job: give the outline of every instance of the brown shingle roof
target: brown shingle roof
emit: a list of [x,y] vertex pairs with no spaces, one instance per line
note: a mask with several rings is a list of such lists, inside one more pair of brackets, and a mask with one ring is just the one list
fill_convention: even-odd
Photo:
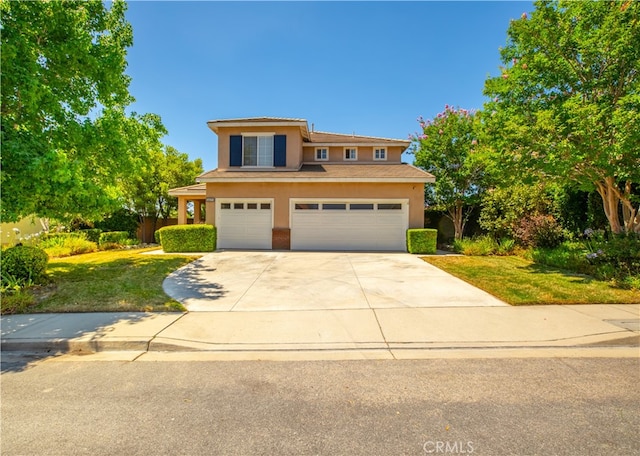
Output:
[[330,182],[334,181],[353,182],[435,182],[434,176],[409,164],[399,163],[397,164],[305,164],[298,170],[267,171],[261,170],[250,171],[246,170],[215,170],[204,173],[197,178],[197,182],[231,182],[235,181],[272,182],[306,182],[310,181],[319,182]]
[[170,189],[168,193],[172,196],[183,196],[200,195],[204,195],[206,192],[206,184],[195,184],[193,185]]
[[310,141],[303,144],[306,145],[313,145],[317,143],[355,144],[364,143],[370,144],[391,145],[396,145],[408,147],[411,141],[406,140],[368,136],[343,134],[324,132],[313,131],[309,133]]

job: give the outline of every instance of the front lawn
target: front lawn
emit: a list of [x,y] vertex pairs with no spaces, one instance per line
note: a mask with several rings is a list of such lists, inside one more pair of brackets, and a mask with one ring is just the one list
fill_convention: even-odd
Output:
[[42,287],[36,287],[31,290],[39,302],[25,310],[29,313],[58,312],[100,312],[123,311],[185,311],[184,307],[163,292],[162,283],[167,275],[196,258],[177,255],[145,255],[141,253],[147,250],[113,250],[86,254],[65,258],[57,258],[50,260],[47,271],[52,283]]
[[640,303],[640,293],[636,290],[624,290],[611,287],[608,283],[596,280],[589,276],[576,274],[559,269],[537,264],[517,256],[430,256],[422,258],[423,260],[483,290],[512,305],[541,304],[595,304],[618,303]]

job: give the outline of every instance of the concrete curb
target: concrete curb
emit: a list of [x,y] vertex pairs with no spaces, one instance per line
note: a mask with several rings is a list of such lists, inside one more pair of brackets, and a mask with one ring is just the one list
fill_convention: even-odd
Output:
[[3,339],[0,348],[2,352],[74,354],[89,354],[105,352],[178,353],[193,352],[226,355],[259,356],[266,353],[278,353],[282,356],[287,353],[315,353],[315,357],[322,353],[341,353],[353,357],[359,353],[366,358],[377,353],[391,354],[395,353],[414,354],[431,352],[454,351],[519,350],[582,350],[614,348],[636,349],[640,357],[640,335],[627,332],[602,335],[595,335],[556,341],[487,342],[421,343],[357,343],[297,344],[225,344],[196,341],[175,340],[159,337],[144,338],[124,337],[101,339],[80,338],[76,339]]
[[4,352],[71,353],[91,353],[111,351],[148,351],[150,341],[147,339],[136,339],[131,338],[124,340],[107,340],[103,341],[87,340],[47,339],[42,339],[2,340],[0,350]]

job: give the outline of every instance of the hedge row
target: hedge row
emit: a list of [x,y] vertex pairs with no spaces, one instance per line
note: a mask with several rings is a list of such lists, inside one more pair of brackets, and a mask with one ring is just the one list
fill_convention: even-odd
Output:
[[196,225],[183,225],[167,226],[155,231],[164,251],[168,253],[181,252],[210,252],[216,250],[216,239],[217,233],[216,228],[210,225],[202,224]]

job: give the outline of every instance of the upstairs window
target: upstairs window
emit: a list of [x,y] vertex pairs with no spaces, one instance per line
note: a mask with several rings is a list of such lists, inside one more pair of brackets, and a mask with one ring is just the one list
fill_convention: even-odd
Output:
[[346,147],[348,148],[344,148],[344,160],[357,160],[357,149],[352,147]]
[[286,135],[275,135],[272,133],[246,133],[241,135],[231,135],[229,146],[229,166],[234,167],[285,167],[287,162],[286,151]]
[[243,166],[266,167],[272,167],[274,164],[273,155],[274,157],[274,135],[261,135],[259,136],[243,136]]
[[329,156],[328,148],[316,148],[315,153],[315,160],[318,161],[327,161]]
[[373,159],[376,160],[385,160],[387,159],[386,148],[374,148],[374,154]]

